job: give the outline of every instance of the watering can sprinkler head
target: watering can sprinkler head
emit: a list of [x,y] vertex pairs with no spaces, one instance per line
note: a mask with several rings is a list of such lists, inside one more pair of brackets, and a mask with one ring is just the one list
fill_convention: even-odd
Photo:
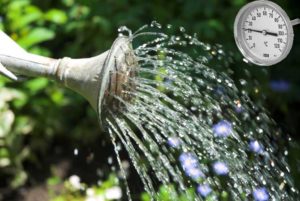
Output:
[[4,33],[0,31],[0,73],[8,77],[13,80],[19,80],[19,75],[29,77],[36,77],[41,76],[50,78],[55,80],[67,87],[75,91],[87,99],[92,106],[97,112],[101,123],[102,118],[106,115],[107,109],[116,111],[121,108],[121,104],[116,96],[126,101],[131,98],[127,92],[134,89],[133,79],[136,75],[138,67],[138,63],[133,51],[130,39],[128,37],[120,36],[114,42],[111,49],[97,56],[91,58],[77,59],[66,58],[58,59],[54,59],[40,56],[28,53],[19,46],[10,38]]

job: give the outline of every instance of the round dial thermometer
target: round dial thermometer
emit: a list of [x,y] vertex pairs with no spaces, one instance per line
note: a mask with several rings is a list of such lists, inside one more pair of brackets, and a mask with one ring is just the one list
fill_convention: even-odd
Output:
[[270,66],[278,63],[287,57],[292,47],[294,35],[293,26],[300,23],[298,19],[291,21],[285,11],[281,7],[274,3],[266,0],[260,0],[249,3],[240,10],[236,18],[234,28],[234,33],[236,42],[239,49],[245,58],[246,61],[263,66]]

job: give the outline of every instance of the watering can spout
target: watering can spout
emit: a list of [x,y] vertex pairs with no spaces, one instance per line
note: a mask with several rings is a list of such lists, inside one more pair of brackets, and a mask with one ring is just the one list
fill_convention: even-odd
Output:
[[18,45],[4,33],[0,31],[0,73],[14,80],[18,80],[18,76],[36,77],[43,76],[57,81],[67,87],[75,91],[87,99],[95,110],[97,111],[100,119],[105,107],[117,108],[114,97],[118,96],[122,98],[126,96],[125,91],[133,86],[132,80],[136,73],[138,65],[135,55],[134,55],[130,39],[123,36],[116,39],[111,48],[111,49],[95,57],[79,59],[72,59],[67,57],[60,59],[54,59],[40,56],[28,53]]

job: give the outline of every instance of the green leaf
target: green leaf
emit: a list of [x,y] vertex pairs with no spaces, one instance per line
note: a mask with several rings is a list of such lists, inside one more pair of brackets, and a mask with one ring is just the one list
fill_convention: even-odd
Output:
[[226,191],[222,191],[221,196],[222,200],[227,201],[228,199],[228,193]]
[[43,89],[47,86],[49,81],[45,78],[36,78],[38,79],[34,79],[29,81],[25,84],[25,87],[29,89],[32,94],[33,92],[33,94],[38,92],[39,91]]
[[9,153],[7,149],[5,148],[0,148],[0,158],[8,158],[9,157]]
[[66,197],[65,199],[64,196],[59,196],[57,197],[56,197],[50,201],[67,201]]
[[185,193],[183,193],[180,197],[180,201],[186,201],[195,200],[195,190],[192,188],[188,188],[190,189],[187,189]]
[[51,177],[47,179],[47,184],[51,186],[58,185],[60,182],[61,184],[61,179],[58,177]]
[[29,0],[21,0],[17,1],[13,1],[9,4],[8,9],[10,10],[14,10],[19,9],[26,6],[30,4]]
[[42,16],[42,13],[37,7],[33,6],[29,6],[26,9],[26,13],[24,15],[18,16],[14,16],[19,19],[17,19],[13,20],[13,21],[12,25],[11,25],[13,29],[19,29],[23,28],[27,26],[33,22],[40,20]]
[[63,105],[64,101],[64,95],[62,90],[56,90],[52,92],[50,96],[52,101],[58,105]]
[[141,196],[141,200],[144,201],[150,201],[151,199],[150,195],[146,193],[142,193]]
[[29,51],[30,53],[39,55],[49,57],[51,56],[51,52],[46,48],[44,48],[39,46],[35,46],[29,49]]
[[29,32],[29,34],[22,37],[18,40],[18,43],[23,47],[27,49],[28,48],[42,42],[53,39],[55,35],[56,34],[52,31],[48,29],[44,28],[36,28]]
[[28,103],[28,94],[25,93],[21,91],[19,91],[19,94],[17,98],[12,101],[14,102],[12,102],[15,108],[18,109],[22,108],[24,105]]
[[159,190],[158,200],[165,201],[169,201],[174,200],[171,198],[174,198],[174,192],[173,192],[174,190],[172,186],[161,186]]
[[67,15],[62,11],[57,9],[53,9],[49,11],[45,14],[45,19],[52,22],[59,24],[64,24],[67,20]]

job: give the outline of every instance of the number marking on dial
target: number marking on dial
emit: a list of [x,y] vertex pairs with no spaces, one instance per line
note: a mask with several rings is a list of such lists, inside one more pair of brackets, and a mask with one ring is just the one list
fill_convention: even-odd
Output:
[[261,59],[273,59],[273,58],[277,59],[278,55],[282,54],[282,49],[285,49],[287,40],[287,31],[288,33],[287,27],[282,16],[271,8],[264,6],[265,7],[260,7],[253,10],[249,13],[243,26],[244,32],[244,37],[246,41],[247,46],[251,49],[251,53]]

